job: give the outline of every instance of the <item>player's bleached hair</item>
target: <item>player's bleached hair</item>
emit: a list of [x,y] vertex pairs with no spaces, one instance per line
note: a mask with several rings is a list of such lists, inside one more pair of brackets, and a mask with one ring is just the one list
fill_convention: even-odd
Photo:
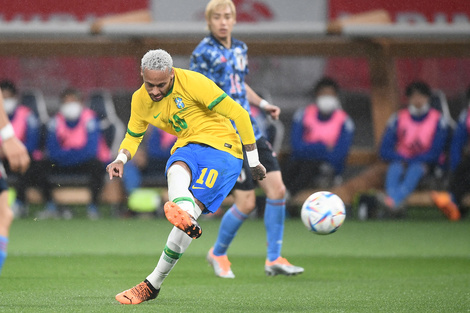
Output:
[[173,66],[173,62],[172,58],[169,53],[161,49],[155,50],[150,50],[142,57],[141,62],[141,66],[142,70],[146,69],[150,70],[165,71],[171,72]]
[[207,21],[209,21],[215,9],[220,6],[228,5],[230,8],[232,12],[234,19],[236,19],[236,8],[232,0],[210,0],[206,7],[205,13],[205,17]]

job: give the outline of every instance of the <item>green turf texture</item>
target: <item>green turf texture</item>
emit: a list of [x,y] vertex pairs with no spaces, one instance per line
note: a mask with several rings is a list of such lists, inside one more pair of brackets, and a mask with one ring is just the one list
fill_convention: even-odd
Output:
[[119,305],[114,298],[115,294],[140,282],[153,270],[165,244],[171,226],[165,219],[143,220],[136,219],[122,220],[107,219],[96,221],[77,219],[66,221],[49,221],[19,220],[12,225],[8,257],[0,279],[0,312],[470,312],[470,221],[451,223],[442,218],[432,220],[374,221],[363,222],[348,220],[335,234],[324,236],[309,233],[297,218],[287,220],[282,254],[293,263],[305,267],[305,274],[293,277],[265,277],[264,263],[266,246],[263,220],[247,220],[228,252],[236,278],[232,280],[216,278],[205,260],[205,255],[215,240],[220,220],[201,220],[203,236],[194,241],[165,282],[159,297],[155,300],[135,306]]

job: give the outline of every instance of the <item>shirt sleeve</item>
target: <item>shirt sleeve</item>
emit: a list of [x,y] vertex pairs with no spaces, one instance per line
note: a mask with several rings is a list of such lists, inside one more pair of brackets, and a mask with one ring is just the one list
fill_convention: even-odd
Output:
[[212,110],[234,121],[239,134],[241,138],[244,145],[252,144],[256,142],[254,134],[253,129],[248,112],[240,105],[224,93],[221,97],[219,97],[217,102],[213,102],[211,107],[208,107]]
[[137,92],[132,96],[131,109],[131,113],[126,134],[125,137],[121,143],[120,149],[125,149],[129,151],[131,155],[131,159],[134,156],[139,146],[148,127],[148,123],[136,112],[136,108],[140,103],[140,101]]
[[206,77],[200,74],[198,74],[194,81],[189,84],[193,89],[190,90],[196,101],[202,104],[211,110],[229,119],[233,120],[244,145],[252,144],[256,142],[252,124],[251,123],[249,113],[240,105],[231,98],[219,87],[212,81]]

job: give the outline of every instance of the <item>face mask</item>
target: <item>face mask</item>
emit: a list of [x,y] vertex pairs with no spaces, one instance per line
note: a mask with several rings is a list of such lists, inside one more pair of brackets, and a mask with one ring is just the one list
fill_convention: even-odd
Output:
[[430,107],[430,105],[428,104],[423,105],[421,108],[417,108],[417,107],[411,104],[408,107],[408,109],[411,115],[416,117],[421,116],[425,114],[429,111]]
[[7,114],[8,115],[12,114],[16,108],[18,102],[16,98],[7,98],[3,100],[4,104],[4,109]]
[[337,97],[333,96],[319,96],[317,99],[316,103],[319,110],[322,114],[329,114],[331,113],[335,110],[340,107],[340,103]]
[[68,102],[70,103],[63,104],[60,109],[60,111],[67,120],[72,121],[77,120],[80,116],[82,109],[82,105],[78,102]]

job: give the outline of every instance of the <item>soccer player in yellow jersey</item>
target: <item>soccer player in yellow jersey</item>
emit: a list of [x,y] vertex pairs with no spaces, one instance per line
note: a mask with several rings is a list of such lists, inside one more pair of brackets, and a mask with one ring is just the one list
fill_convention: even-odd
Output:
[[[136,304],[156,298],[160,290],[161,284],[192,241],[200,236],[203,231],[196,221],[201,213],[211,213],[215,212],[234,185],[241,170],[243,159],[242,140],[253,177],[260,180],[264,178],[266,171],[263,165],[259,162],[253,130],[248,113],[213,82],[201,74],[186,70],[174,68],[171,56],[163,50],[151,50],[144,55],[141,61],[141,74],[144,82],[141,88],[134,93],[131,104],[131,113],[127,133],[122,143],[116,160],[107,166],[110,179],[114,177],[122,177],[125,163],[134,155],[150,123],[178,137],[172,149],[172,154],[167,163],[166,171],[170,201],[165,204],[164,209],[167,219],[175,226],[170,233],[163,252],[155,269],[143,282],[132,288],[116,295],[116,299],[123,304]],[[239,135],[235,131],[229,119],[235,122]]]

